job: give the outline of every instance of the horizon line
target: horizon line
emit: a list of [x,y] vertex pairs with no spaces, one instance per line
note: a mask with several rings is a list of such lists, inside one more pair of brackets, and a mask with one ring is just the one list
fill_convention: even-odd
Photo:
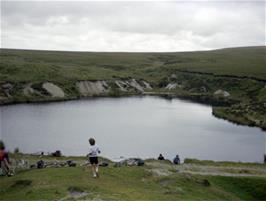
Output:
[[99,51],[81,50],[60,50],[42,49],[32,49],[14,48],[5,48],[1,47],[0,50],[14,50],[31,51],[42,51],[59,52],[68,52],[93,53],[170,53],[187,52],[200,52],[211,51],[227,49],[242,48],[250,48],[261,47],[265,47],[266,49],[266,43],[265,45],[249,46],[232,46],[220,48],[200,50],[194,50],[170,51],[153,51],[155,52],[149,51]]

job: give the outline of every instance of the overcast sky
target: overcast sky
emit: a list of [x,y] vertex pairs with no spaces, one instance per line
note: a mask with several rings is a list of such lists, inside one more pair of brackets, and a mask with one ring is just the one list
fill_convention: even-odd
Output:
[[49,1],[44,2],[22,1],[1,1],[1,47],[6,48],[35,49],[81,51],[172,51],[180,51],[203,50],[237,46],[250,46],[265,45],[265,1],[219,1],[188,1],[184,2],[180,1],[160,2],[123,2],[59,1],[55,2]]

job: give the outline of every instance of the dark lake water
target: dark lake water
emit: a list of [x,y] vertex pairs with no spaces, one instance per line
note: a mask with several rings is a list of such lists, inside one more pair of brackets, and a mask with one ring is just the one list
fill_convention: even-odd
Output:
[[238,126],[223,120],[213,117],[211,107],[180,100],[178,99],[169,100],[157,97],[148,97],[110,98],[104,98],[44,104],[25,104],[6,106],[0,106],[0,136],[6,144],[7,149],[13,151],[17,146],[21,152],[32,153],[40,151],[50,152],[60,149],[64,155],[86,155],[88,151],[88,138],[95,137],[98,145],[102,151],[102,155],[114,159],[121,156],[128,157],[140,157],[144,158],[157,157],[160,152],[167,158],[171,159],[178,153],[183,160],[186,157],[192,158],[216,160],[237,161],[262,162],[265,149],[265,141],[266,133],[257,128],[251,128],[244,126]]

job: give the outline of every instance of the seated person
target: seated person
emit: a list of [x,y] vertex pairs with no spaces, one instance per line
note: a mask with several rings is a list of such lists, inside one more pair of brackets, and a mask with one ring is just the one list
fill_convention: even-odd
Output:
[[176,156],[173,161],[174,164],[180,164],[180,160],[179,155],[176,155]]
[[158,160],[165,160],[165,159],[161,153],[158,158]]
[[4,145],[0,147],[0,167],[5,175],[12,176],[13,174],[11,173],[11,169],[10,165],[11,165],[8,154],[5,150],[5,149]]

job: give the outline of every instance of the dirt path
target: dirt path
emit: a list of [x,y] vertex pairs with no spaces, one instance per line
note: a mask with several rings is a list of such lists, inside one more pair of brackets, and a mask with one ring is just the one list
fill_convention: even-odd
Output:
[[217,176],[238,177],[266,177],[266,168],[264,167],[256,167],[242,166],[242,165],[237,167],[233,166],[214,166],[210,165],[188,164],[174,165],[172,164],[167,162],[163,163],[158,161],[151,161],[146,163],[149,168],[149,172],[150,171],[156,176],[169,176],[169,175],[177,173],[182,174],[189,174]]

